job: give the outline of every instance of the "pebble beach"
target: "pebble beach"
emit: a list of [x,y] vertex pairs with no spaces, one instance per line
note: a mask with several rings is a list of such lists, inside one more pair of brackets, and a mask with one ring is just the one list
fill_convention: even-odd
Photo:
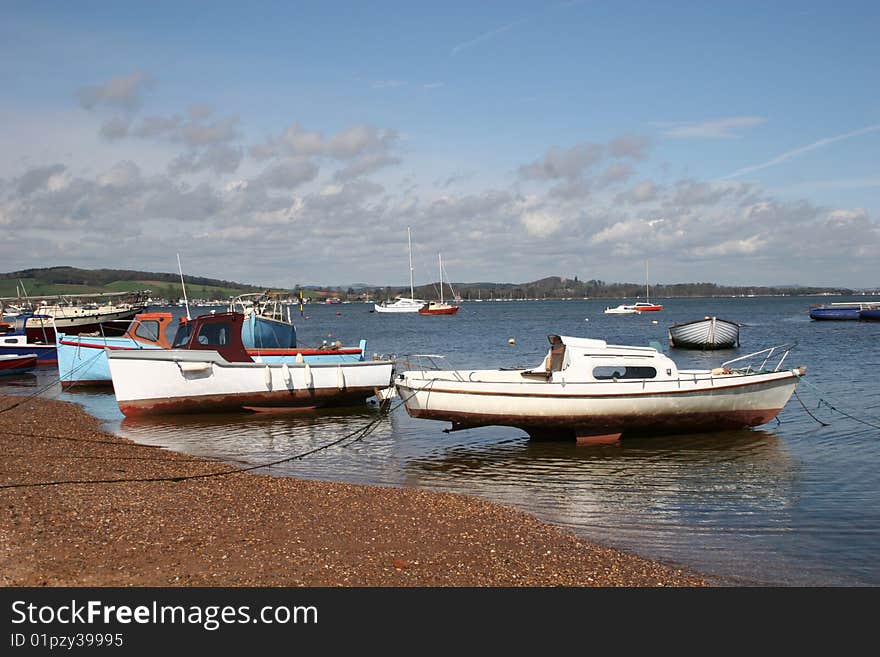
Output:
[[510,507],[466,496],[414,489],[303,480],[252,473],[222,474],[230,465],[135,443],[100,430],[99,421],[71,402],[0,395],[0,584],[7,586],[274,586],[617,587],[689,587],[710,585],[704,576],[616,550],[587,543],[570,533]]

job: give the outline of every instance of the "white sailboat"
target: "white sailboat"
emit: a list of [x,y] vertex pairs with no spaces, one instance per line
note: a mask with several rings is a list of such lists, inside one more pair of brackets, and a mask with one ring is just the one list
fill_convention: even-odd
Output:
[[381,313],[417,313],[422,307],[426,305],[426,301],[414,298],[413,272],[412,257],[411,234],[410,227],[407,227],[409,260],[410,290],[410,298],[399,297],[393,302],[383,302],[378,304],[374,304],[374,311]]
[[664,307],[660,304],[650,303],[648,264],[646,260],[646,301],[633,304],[622,304],[616,307],[607,307],[604,311],[605,314],[637,314],[642,312],[659,311]]

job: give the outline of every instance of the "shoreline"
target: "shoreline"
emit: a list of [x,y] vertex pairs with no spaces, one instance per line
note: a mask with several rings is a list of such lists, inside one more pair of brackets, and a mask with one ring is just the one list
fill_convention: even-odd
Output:
[[513,507],[469,496],[418,489],[338,483],[247,473],[171,481],[134,481],[33,486],[43,482],[187,477],[226,470],[230,465],[134,442],[100,430],[100,422],[73,402],[0,395],[0,485],[31,485],[0,489],[0,586],[42,586],[392,586],[490,587],[499,586],[670,586],[675,587],[712,586],[706,576],[585,541]]

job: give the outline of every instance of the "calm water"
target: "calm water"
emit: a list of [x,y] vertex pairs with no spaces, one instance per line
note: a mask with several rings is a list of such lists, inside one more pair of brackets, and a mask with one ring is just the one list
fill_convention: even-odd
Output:
[[[616,446],[580,447],[568,442],[532,444],[521,430],[492,427],[445,434],[446,423],[412,419],[399,407],[364,440],[266,470],[273,475],[435,489],[474,495],[513,505],[569,529],[584,538],[707,573],[720,582],[791,585],[880,585],[880,431],[818,404],[820,394],[802,382],[798,392],[805,406],[830,426],[817,425],[794,396],[776,421],[758,429],[712,434],[623,440]],[[390,316],[370,313],[367,305],[307,306],[306,318],[297,318],[300,345],[313,346],[330,337],[351,345],[366,337],[368,351],[383,354],[445,353],[449,367],[536,366],[546,352],[548,332],[600,338],[619,344],[665,343],[667,326],[711,314],[743,323],[740,349],[713,353],[672,351],[680,366],[713,367],[726,360],[776,344],[798,343],[786,364],[808,366],[806,381],[820,389],[823,397],[856,418],[880,426],[880,390],[875,377],[880,368],[880,323],[812,322],[808,317],[809,298],[739,298],[727,299],[664,300],[664,311],[635,316],[603,315],[607,301],[573,301],[466,303],[455,317]],[[81,403],[114,433],[142,442],[240,464],[256,464],[298,454],[361,428],[377,416],[374,407],[317,414],[192,416],[133,421],[122,418],[111,393],[62,393],[57,385],[47,394]],[[1,384],[6,391],[26,392],[53,379],[53,368],[44,368],[35,376],[19,377]]]

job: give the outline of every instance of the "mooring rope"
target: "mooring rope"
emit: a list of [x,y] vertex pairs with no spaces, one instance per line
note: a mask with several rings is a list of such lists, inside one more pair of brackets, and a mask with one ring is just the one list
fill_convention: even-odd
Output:
[[349,439],[355,438],[342,447],[347,447],[365,438],[375,430],[380,422],[418,393],[433,384],[433,379],[414,391],[395,405],[387,404],[384,409],[380,406],[380,414],[371,420],[364,426],[337,439],[302,453],[269,462],[205,473],[191,475],[160,477],[103,479],[83,480],[65,480],[11,484],[0,485],[0,489],[28,488],[82,484],[143,483],[168,482],[180,482],[189,480],[210,478],[246,472],[269,467],[304,458],[339,444]]
[[[880,429],[880,420],[871,416],[866,416],[875,422],[862,419],[849,412],[841,408],[837,402],[832,403],[827,394],[811,383],[802,377],[800,377],[800,381],[819,395],[819,400],[817,408],[819,408],[823,405],[827,406],[830,410],[838,413],[852,420],[876,429]],[[828,424],[819,420],[811,413],[806,408],[799,396],[798,399],[810,415],[818,422],[824,426],[828,426]],[[798,396],[796,390],[794,395]]]
[[[59,376],[32,393],[24,396],[21,399],[10,406],[0,409],[0,414],[13,409],[33,399],[40,396],[48,390],[62,381],[59,370]],[[103,354],[103,350],[101,350],[93,356],[70,370],[71,374],[90,364]],[[73,385],[77,385],[75,381]]]

